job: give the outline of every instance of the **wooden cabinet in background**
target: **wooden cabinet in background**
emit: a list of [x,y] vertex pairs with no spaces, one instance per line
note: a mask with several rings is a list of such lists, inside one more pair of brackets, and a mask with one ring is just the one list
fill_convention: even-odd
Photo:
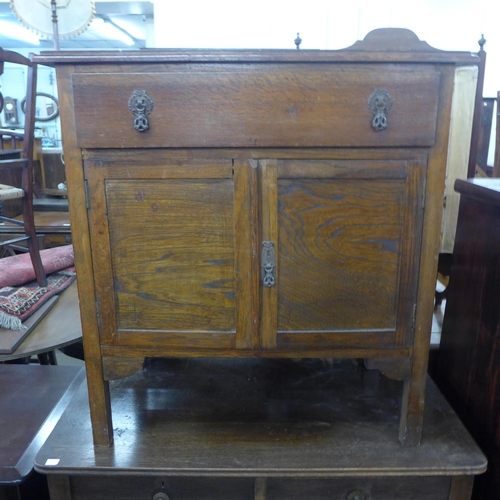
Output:
[[368,358],[405,380],[399,439],[406,445],[417,445],[420,437],[440,230],[452,90],[456,65],[476,65],[479,58],[469,53],[436,51],[407,30],[376,30],[349,49],[338,51],[211,51],[71,52],[42,54],[37,60],[57,67],[65,156],[95,444],[106,445],[113,440],[108,380],[135,372],[149,356],[244,357],[323,357]]
[[44,165],[43,175],[41,181],[41,187],[44,193],[45,194],[51,196],[66,196],[66,192],[57,187],[65,182],[65,168],[62,149],[58,148],[46,148],[43,153]]
[[440,348],[437,354],[433,376],[441,389],[486,455],[489,463],[487,473],[477,479],[472,498],[476,500],[487,500],[500,497],[500,437],[498,433],[500,422],[500,392],[499,385],[500,363],[500,309],[499,304],[500,272],[500,178],[458,180],[454,187],[460,194],[460,207],[446,309],[442,331]]

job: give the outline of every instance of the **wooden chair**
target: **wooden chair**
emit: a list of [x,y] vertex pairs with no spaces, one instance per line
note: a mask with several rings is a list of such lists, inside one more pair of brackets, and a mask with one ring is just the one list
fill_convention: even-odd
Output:
[[[37,65],[23,56],[12,51],[0,49],[0,75],[4,70],[4,63],[7,62],[27,66],[27,84],[24,133],[0,128],[0,141],[2,149],[0,151],[0,175],[4,172],[20,172],[19,184],[12,185],[0,184],[0,202],[12,199],[21,199],[22,209],[22,216],[20,220],[9,217],[0,212],[0,222],[7,224],[19,225],[24,227],[24,235],[1,241],[0,246],[18,251],[29,251],[39,286],[46,286],[47,282],[46,275],[41,262],[34,221],[33,204],[33,163],[35,112],[36,100],[36,85]],[[4,137],[11,140],[11,149],[4,149]],[[22,139],[23,150],[16,150],[16,139]],[[3,106],[3,97],[0,92],[0,112]],[[19,245],[22,241],[26,242],[27,248]],[[16,178],[15,174],[12,178]]]

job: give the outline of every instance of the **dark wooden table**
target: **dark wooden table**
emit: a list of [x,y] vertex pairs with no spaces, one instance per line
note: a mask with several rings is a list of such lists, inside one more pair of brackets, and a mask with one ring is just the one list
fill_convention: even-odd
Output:
[[46,498],[47,486],[45,478],[37,473],[33,472],[34,457],[54,427],[85,377],[83,368],[70,366],[0,365],[0,499],[35,499],[40,500]]
[[70,287],[62,292],[57,303],[36,326],[33,330],[11,354],[0,354],[0,361],[4,361],[37,355],[41,355],[52,352],[56,349],[70,345],[81,340],[82,336],[82,331],[80,319],[80,313],[76,281]]
[[326,362],[320,361],[221,359],[151,359],[143,371],[111,384],[115,441],[112,447],[93,447],[86,387],[82,388],[37,456],[35,469],[48,475],[51,499],[167,499],[241,499],[371,499],[465,500],[469,498],[474,475],[485,471],[486,463],[484,457],[433,384],[429,382],[421,446],[413,448],[402,447],[398,441],[398,419],[401,400],[401,383],[386,378],[351,361]]
[[454,187],[461,194],[459,214],[447,300],[440,347],[435,361],[434,378],[488,457],[489,471],[475,483],[473,496],[474,500],[487,500],[500,498],[500,435],[498,431],[500,422],[500,233],[500,178],[459,180]]

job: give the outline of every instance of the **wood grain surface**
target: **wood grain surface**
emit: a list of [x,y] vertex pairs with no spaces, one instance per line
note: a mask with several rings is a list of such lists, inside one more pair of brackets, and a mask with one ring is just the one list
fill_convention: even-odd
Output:
[[[430,381],[428,389],[422,443],[418,448],[402,448],[398,442],[397,427],[402,382],[392,381],[351,361],[329,363],[317,360],[255,360],[159,359],[148,360],[143,371],[125,379],[111,383],[115,428],[115,448],[93,448],[86,391],[82,390],[36,459],[35,468],[72,494],[54,498],[144,498],[161,488],[173,498],[280,498],[346,499],[350,491],[359,490],[368,498],[378,499],[467,500],[468,487],[458,491],[486,468],[484,457],[449,406]],[[60,458],[56,466],[46,464],[47,458]]]
[[[439,73],[428,67],[403,66],[396,68],[379,64],[370,67],[299,65],[275,66],[269,65],[199,67],[195,69],[179,67],[160,68],[160,72],[117,74],[75,74],[72,81],[75,104],[77,144],[80,148],[164,147],[241,147],[414,146],[433,146],[435,135]],[[366,103],[376,89],[384,89],[392,96],[393,104],[387,116],[389,127],[382,133],[375,132],[371,124],[373,117]],[[146,132],[139,134],[134,130],[134,116],[128,108],[128,102],[134,90],[145,90],[154,102],[154,107],[148,118],[150,125]]]

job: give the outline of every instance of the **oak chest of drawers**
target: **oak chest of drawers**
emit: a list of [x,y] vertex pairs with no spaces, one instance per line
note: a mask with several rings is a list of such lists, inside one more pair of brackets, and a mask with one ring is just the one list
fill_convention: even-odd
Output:
[[406,446],[419,444],[443,195],[451,101],[456,66],[478,64],[474,54],[436,51],[407,30],[376,30],[352,47],[339,51],[173,51],[55,53],[37,58],[57,67],[66,167],[95,444],[110,444],[112,433],[108,380],[134,373],[149,356],[200,357],[326,357],[367,358],[405,381],[399,438]]

